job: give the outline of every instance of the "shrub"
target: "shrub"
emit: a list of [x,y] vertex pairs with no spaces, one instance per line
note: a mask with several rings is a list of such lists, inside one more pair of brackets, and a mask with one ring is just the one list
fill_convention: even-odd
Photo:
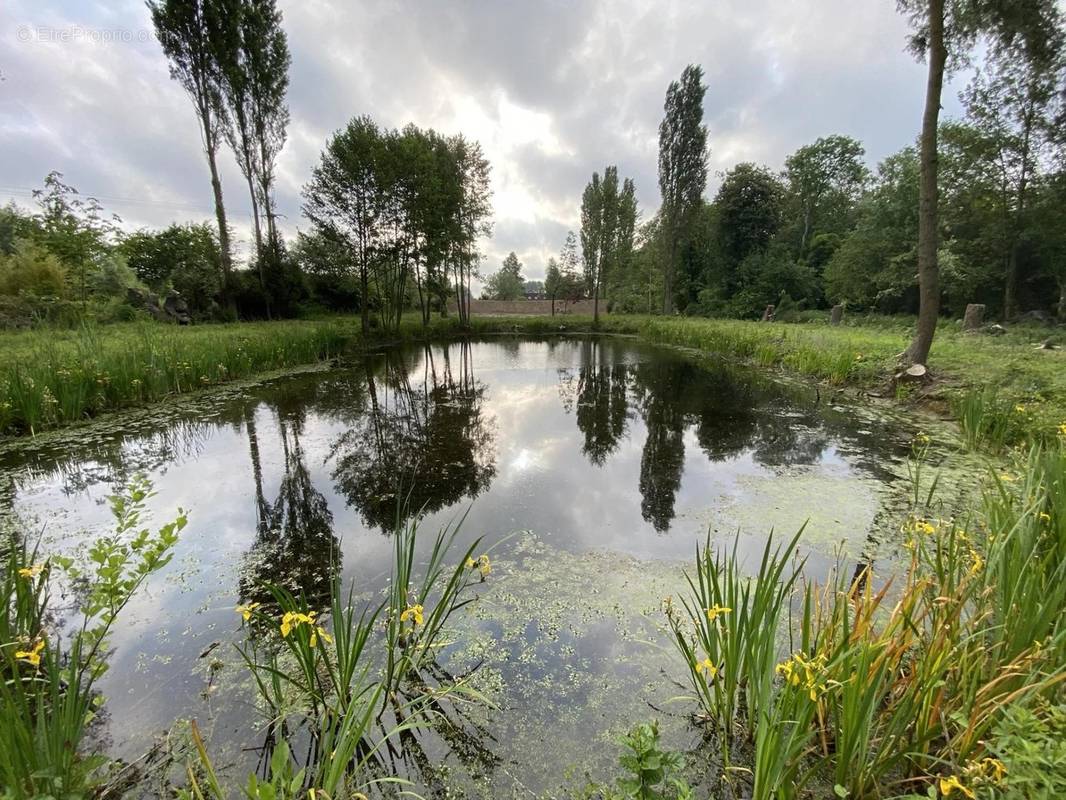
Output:
[[20,239],[15,245],[15,251],[10,256],[0,256],[0,295],[18,296],[27,295],[38,297],[65,297],[67,292],[66,270],[56,257],[34,242]]

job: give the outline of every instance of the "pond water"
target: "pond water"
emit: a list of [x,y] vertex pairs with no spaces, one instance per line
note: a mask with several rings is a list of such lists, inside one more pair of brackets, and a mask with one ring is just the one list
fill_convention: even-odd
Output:
[[225,742],[235,754],[225,763],[240,770],[257,742],[253,696],[236,668],[231,645],[242,633],[234,605],[264,596],[263,584],[274,581],[317,599],[327,594],[333,565],[367,597],[380,590],[388,574],[399,497],[425,512],[422,529],[431,532],[465,514],[460,540],[484,536],[495,566],[442,661],[454,673],[481,665],[474,682],[498,704],[496,711],[473,708],[444,739],[426,735],[425,754],[405,766],[414,781],[438,795],[446,783],[476,797],[540,793],[582,778],[610,775],[617,735],[633,723],[657,717],[678,747],[695,740],[682,706],[670,706],[678,664],[662,632],[661,600],[683,589],[682,568],[705,537],[728,544],[739,529],[742,553],[758,554],[771,529],[790,535],[807,520],[802,547],[810,574],[824,576],[840,554],[847,561],[874,557],[882,510],[897,487],[910,435],[855,407],[827,405],[812,388],[781,385],[750,371],[621,338],[498,339],[383,350],[333,367],[279,378],[53,437],[0,450],[0,503],[42,526],[49,547],[71,549],[111,524],[106,500],[132,473],[145,472],[155,484],[154,521],[161,524],[183,506],[191,516],[172,563],[133,601],[114,637],[115,655],[102,687],[107,697],[106,741],[113,755],[134,758],[178,718],[196,717],[216,748]]

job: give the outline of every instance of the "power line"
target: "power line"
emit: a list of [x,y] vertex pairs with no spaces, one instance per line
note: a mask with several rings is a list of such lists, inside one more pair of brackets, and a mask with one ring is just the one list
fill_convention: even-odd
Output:
[[[112,204],[136,206],[142,207],[180,210],[198,213],[210,216],[214,214],[214,210],[179,201],[154,200],[145,198],[135,198],[79,192],[79,196],[90,197]],[[0,186],[0,193],[33,199],[35,190],[27,187],[12,187]],[[251,219],[252,215],[250,211],[238,210],[234,211],[227,207],[227,215],[237,215]]]

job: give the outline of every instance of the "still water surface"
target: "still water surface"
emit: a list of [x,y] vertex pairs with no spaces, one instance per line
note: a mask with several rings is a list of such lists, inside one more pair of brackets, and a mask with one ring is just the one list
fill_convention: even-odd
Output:
[[[850,407],[826,407],[814,390],[779,385],[756,373],[621,339],[503,339],[384,350],[324,371],[292,375],[160,413],[135,415],[121,425],[86,427],[71,444],[23,445],[0,454],[0,502],[43,524],[50,546],[70,549],[110,524],[106,498],[131,474],[144,471],[156,485],[151,505],[159,524],[181,506],[191,515],[173,562],[131,606],[114,639],[114,660],[102,686],[108,697],[107,737],[113,754],[133,758],[178,718],[196,717],[215,741],[255,747],[253,696],[234,670],[231,643],[241,635],[235,604],[264,597],[263,585],[271,581],[322,599],[335,568],[369,598],[385,584],[400,496],[427,515],[423,528],[433,531],[467,513],[460,538],[486,537],[496,567],[443,662],[454,673],[481,664],[477,680],[500,710],[471,712],[452,739],[425,743],[433,767],[413,762],[406,769],[422,786],[460,785],[473,794],[541,792],[589,773],[602,778],[614,756],[613,737],[634,721],[661,718],[674,742],[685,745],[684,707],[671,708],[677,664],[662,635],[661,599],[682,590],[682,568],[704,536],[728,543],[739,528],[743,552],[759,552],[771,527],[789,535],[808,519],[803,548],[810,573],[824,576],[839,551],[852,560],[871,555],[870,540],[909,438]],[[227,664],[217,675],[207,667],[216,657]]]

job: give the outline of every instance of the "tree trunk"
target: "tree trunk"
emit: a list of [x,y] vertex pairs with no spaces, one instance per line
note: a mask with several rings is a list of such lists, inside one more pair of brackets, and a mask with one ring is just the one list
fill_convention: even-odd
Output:
[[363,265],[360,270],[360,287],[361,295],[360,299],[361,311],[361,328],[364,336],[368,335],[370,330],[369,313],[369,301],[368,270],[367,266]]
[[664,287],[663,310],[663,315],[672,315],[674,311],[674,287],[676,245],[673,234],[671,233],[668,257],[664,272]]
[[599,282],[598,279],[593,282],[594,318],[593,327],[598,327],[599,323]]
[[830,323],[833,326],[838,326],[841,324],[843,316],[843,305],[839,304],[833,306],[831,310]]
[[224,205],[221,185],[217,163],[218,133],[214,129],[210,108],[206,104],[201,104],[199,109],[203,132],[203,143],[208,162],[214,200],[216,220],[219,228],[219,243],[221,258],[221,264],[227,289],[229,288],[232,261],[228,225]]
[[1066,277],[1062,277],[1059,282],[1059,287],[1060,293],[1057,310],[1057,315],[1060,322],[1066,323]]
[[925,364],[928,358],[939,315],[940,293],[937,253],[938,245],[938,177],[937,132],[945,66],[947,55],[944,39],[944,0],[929,0],[928,76],[920,144],[918,269],[920,301],[916,335],[906,354],[912,363]]

